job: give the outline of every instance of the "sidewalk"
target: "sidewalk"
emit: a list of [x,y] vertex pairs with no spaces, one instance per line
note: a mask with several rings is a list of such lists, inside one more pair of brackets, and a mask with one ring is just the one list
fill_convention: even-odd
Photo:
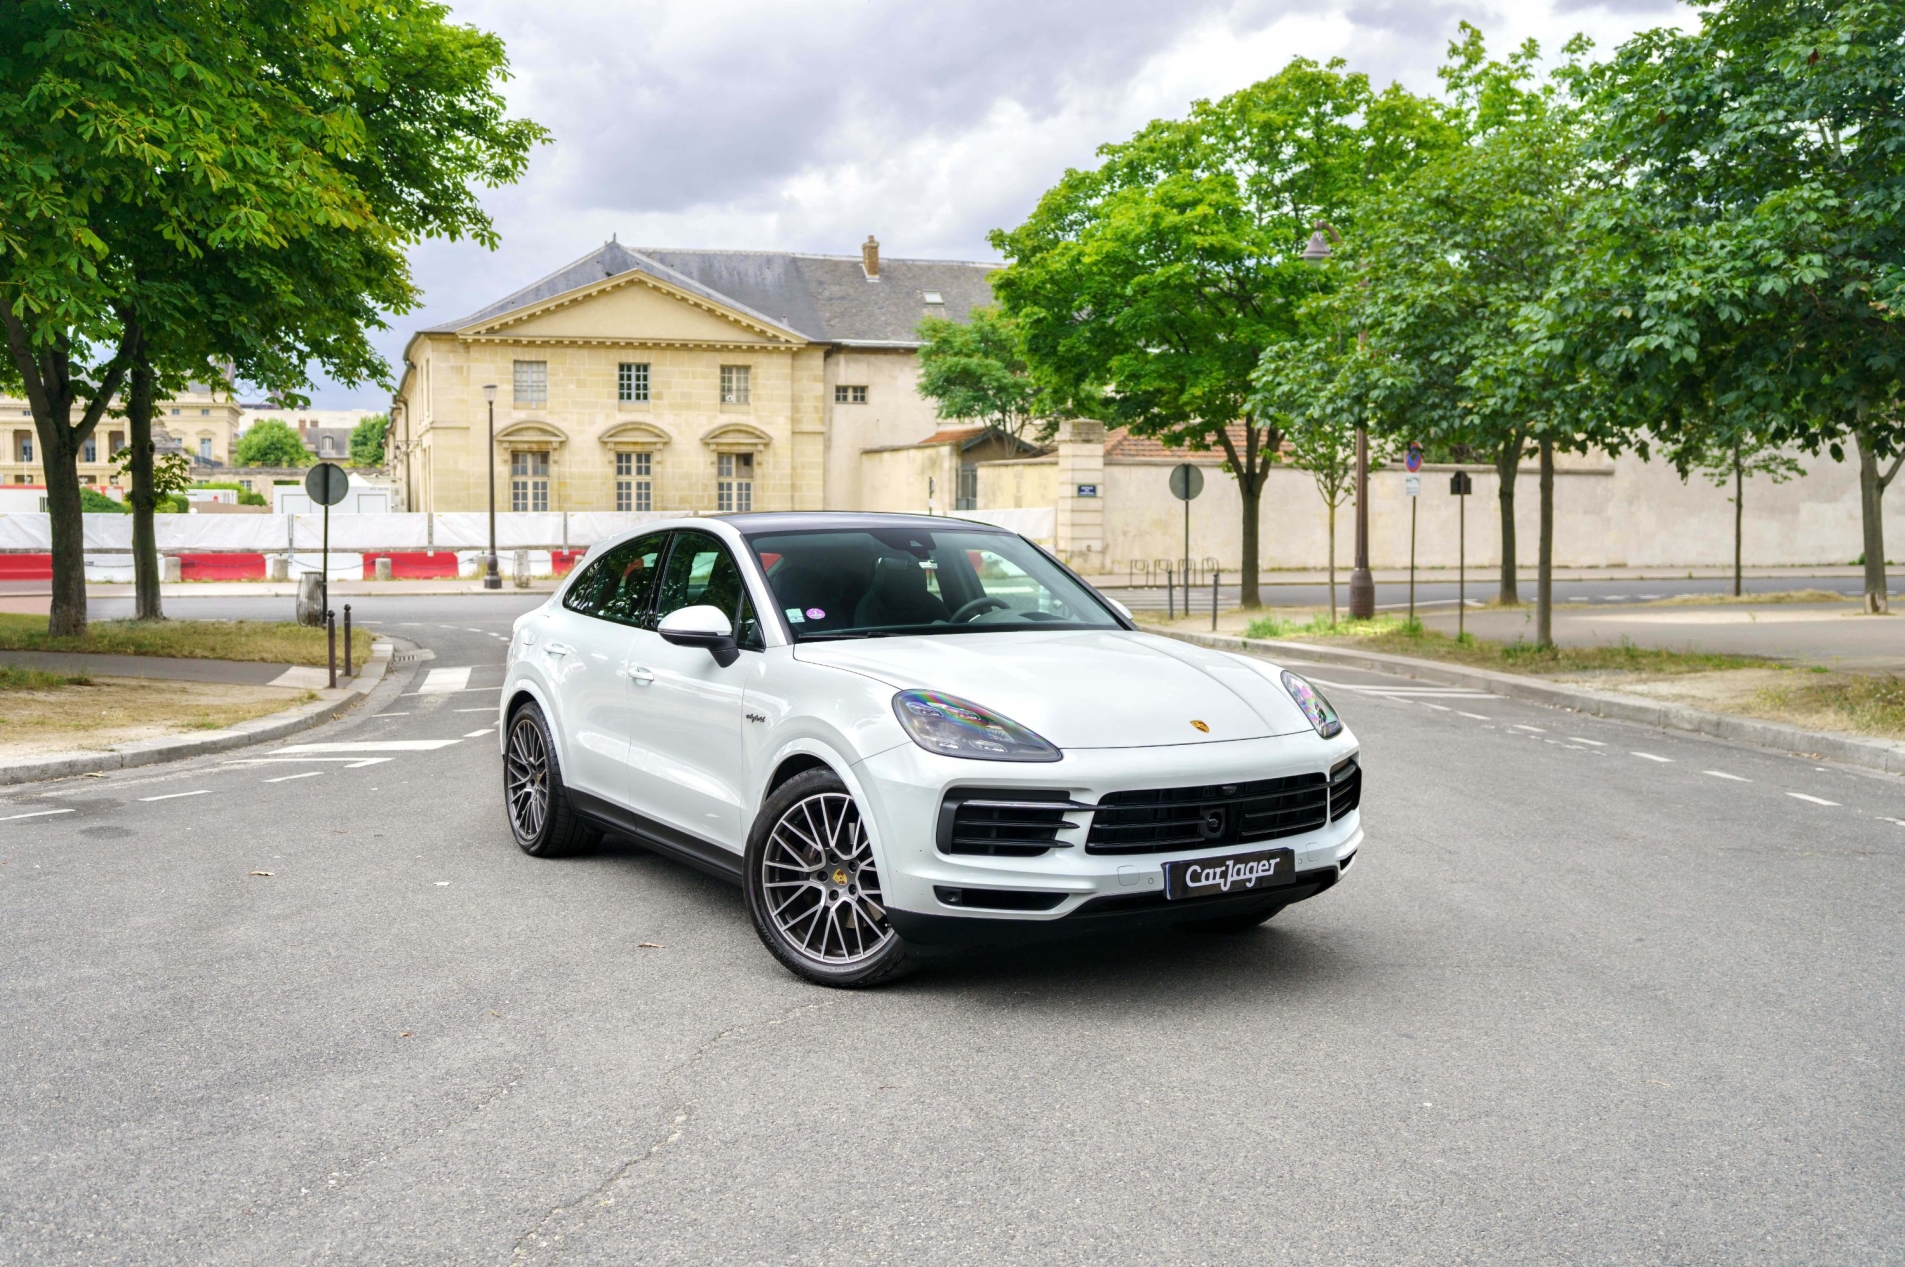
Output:
[[312,666],[208,659],[112,654],[0,650],[0,666],[70,675],[149,679],[319,689],[328,687],[329,677],[327,669]]

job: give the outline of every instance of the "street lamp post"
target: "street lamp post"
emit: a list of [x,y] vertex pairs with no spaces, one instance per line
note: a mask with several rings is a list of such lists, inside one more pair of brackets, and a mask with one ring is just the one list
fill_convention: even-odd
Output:
[[496,513],[494,423],[494,405],[498,389],[495,384],[487,384],[482,389],[487,404],[488,416],[488,513],[489,545],[483,582],[484,588],[495,590],[501,588],[496,542]]
[[[1372,619],[1375,613],[1375,586],[1368,560],[1368,440],[1365,426],[1359,423],[1356,428],[1355,455],[1355,560],[1349,583],[1349,614],[1352,619]],[[1341,236],[1328,221],[1319,219],[1301,257],[1305,262],[1319,266],[1330,258],[1332,252],[1331,241],[1341,245]],[[1365,342],[1365,332],[1358,331],[1359,346]]]

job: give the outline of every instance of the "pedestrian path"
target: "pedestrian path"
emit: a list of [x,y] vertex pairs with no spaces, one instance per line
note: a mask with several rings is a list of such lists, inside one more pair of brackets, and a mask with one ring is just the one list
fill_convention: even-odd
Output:
[[[0,650],[0,666],[70,675],[140,678],[231,684],[296,686],[303,687],[329,685],[325,670],[308,666],[179,657],[163,657],[119,654]],[[316,674],[316,681],[304,680]]]

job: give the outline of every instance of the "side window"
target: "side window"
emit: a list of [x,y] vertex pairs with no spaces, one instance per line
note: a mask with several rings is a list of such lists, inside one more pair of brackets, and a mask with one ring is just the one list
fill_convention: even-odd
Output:
[[620,623],[635,624],[644,613],[653,590],[660,560],[668,533],[659,533],[617,545],[589,566],[564,597],[564,606],[579,613]]
[[743,648],[759,650],[764,646],[760,625],[737,566],[729,551],[717,539],[697,533],[680,533],[669,556],[653,618],[646,625],[651,628],[663,616],[687,606],[713,605],[728,615],[735,628],[736,642]]

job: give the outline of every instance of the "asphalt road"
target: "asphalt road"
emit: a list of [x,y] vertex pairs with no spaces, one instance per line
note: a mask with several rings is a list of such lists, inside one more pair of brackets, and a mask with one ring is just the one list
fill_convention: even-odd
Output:
[[[1553,586],[1556,603],[1602,603],[1629,604],[1685,595],[1731,595],[1730,578],[1703,578],[1554,580]],[[1453,580],[1417,580],[1416,601],[1419,612],[1453,611],[1461,595],[1472,605],[1493,601],[1499,590],[1497,574],[1493,569],[1472,571],[1464,586]],[[1767,593],[1807,589],[1828,590],[1856,599],[1864,590],[1859,577],[1790,575],[1771,577],[1745,577],[1742,587],[1747,593]],[[1269,606],[1328,606],[1328,584],[1278,583],[1261,586],[1262,601]],[[1126,588],[1113,584],[1104,591],[1134,611],[1167,610],[1164,587]],[[1385,579],[1377,584],[1377,611],[1405,612],[1409,603],[1407,583]],[[1242,600],[1233,573],[1229,581],[1219,578],[1219,602],[1224,609],[1236,608]],[[1208,613],[1212,601],[1209,579],[1191,589],[1192,610]],[[1347,611],[1349,570],[1346,566],[1339,575],[1337,600]],[[1533,603],[1535,593],[1534,579],[1523,577],[1519,593],[1523,602]],[[1168,602],[1172,607],[1182,603],[1184,591],[1180,584]],[[1895,599],[1902,594],[1893,575],[1889,592]]]
[[890,988],[848,995],[801,985],[760,948],[733,889],[624,843],[565,863],[523,857],[504,828],[491,722],[514,597],[366,600],[361,616],[438,654],[389,680],[361,714],[274,748],[15,791],[0,801],[0,1258],[16,1263],[1469,1262],[1896,1263],[1905,1244],[1904,786],[1901,781],[1466,693],[1316,667],[1365,745],[1367,845],[1341,886],[1244,937],[1161,935],[955,959]]

